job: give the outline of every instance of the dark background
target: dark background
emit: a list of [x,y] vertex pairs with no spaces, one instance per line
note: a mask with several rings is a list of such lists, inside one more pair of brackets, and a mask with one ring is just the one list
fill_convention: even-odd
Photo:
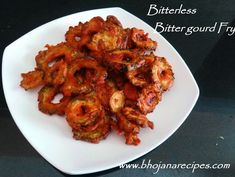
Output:
[[[157,174],[153,174],[154,170],[150,169],[119,169],[118,167],[113,169],[88,175],[89,176],[103,176],[107,177],[130,176],[140,177],[144,176],[177,177],[185,176],[190,177],[235,177],[235,80],[235,37],[221,32],[220,34],[214,33],[195,33],[189,36],[185,36],[184,33],[161,33],[177,50],[183,58],[192,72],[200,88],[200,97],[195,107],[183,125],[170,138],[157,148],[144,156],[132,162],[141,164],[143,159],[149,160],[153,163],[208,163],[212,164],[217,163],[231,163],[230,169],[210,170],[197,170],[193,173],[189,170],[178,169],[176,170],[160,170]],[[183,26],[210,26],[217,22],[225,21],[230,22],[230,26],[235,26],[235,0],[229,0],[225,1],[219,0],[199,0],[195,1],[179,0],[138,1],[130,0],[115,0],[111,1],[105,0],[96,1],[88,0],[64,0],[50,1],[10,0],[1,2],[0,11],[0,50],[2,55],[6,46],[24,34],[45,23],[60,17],[81,11],[107,7],[120,7],[126,10],[140,18],[153,27],[155,27],[156,21]],[[56,169],[47,162],[36,152],[22,135],[16,126],[9,112],[5,102],[1,83],[0,99],[0,177],[11,177],[16,176],[27,177],[31,176],[44,177],[58,177],[67,176]],[[149,17],[146,15],[151,3],[164,6],[168,6],[172,8],[178,8],[181,3],[187,8],[196,8],[198,12],[194,15],[160,15]]]

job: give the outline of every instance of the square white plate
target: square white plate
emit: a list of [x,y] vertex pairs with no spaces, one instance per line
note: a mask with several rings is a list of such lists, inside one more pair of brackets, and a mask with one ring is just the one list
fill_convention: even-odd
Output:
[[[20,130],[29,142],[47,161],[60,170],[69,174],[82,174],[95,172],[112,168],[131,161],[147,153],[157,147],[175,132],[188,116],[197,101],[199,94],[199,89],[189,69],[181,57],[170,43],[159,34],[155,32],[153,28],[138,18],[126,11],[120,8],[106,8],[77,13],[54,20],[39,27],[26,34],[8,46],[4,51],[2,63],[2,79],[4,92],[9,109],[14,120]],[[45,44],[55,44],[64,41],[64,35],[69,26],[74,26],[80,21],[85,22],[95,16],[99,16],[106,18],[107,15],[114,15],[120,20],[124,27],[135,27],[140,28],[149,33],[149,37],[158,42],[158,47],[155,53],[159,56],[165,56],[173,68],[175,75],[175,81],[173,86],[168,92],[164,93],[162,101],[157,107],[154,112],[148,115],[149,119],[153,121],[155,125],[154,131],[147,128],[141,130],[140,135],[141,143],[137,146],[126,145],[123,137],[119,136],[114,132],[98,144],[93,144],[81,141],[77,141],[72,138],[72,132],[66,121],[63,117],[45,115],[38,110],[37,103],[37,90],[27,92],[19,86],[21,79],[21,73],[33,70],[35,63],[34,59],[38,51],[42,50]]]

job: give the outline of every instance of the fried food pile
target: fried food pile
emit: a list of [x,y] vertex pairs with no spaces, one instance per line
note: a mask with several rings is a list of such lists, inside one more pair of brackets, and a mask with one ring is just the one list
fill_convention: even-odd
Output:
[[[67,121],[72,130],[75,139],[87,141],[93,143],[97,143],[101,140],[105,139],[112,129],[117,131],[119,135],[124,135],[126,144],[137,145],[141,142],[138,136],[141,128],[149,127],[153,130],[154,124],[145,116],[152,111],[161,100],[162,94],[166,91],[173,85],[174,76],[171,65],[167,62],[166,58],[155,56],[153,52],[157,48],[157,43],[148,37],[148,35],[143,30],[135,28],[124,28],[115,16],[107,16],[106,21],[98,16],[84,23],[79,22],[77,26],[70,27],[65,35],[65,41],[55,45],[45,45],[46,49],[39,52],[35,58],[36,62],[36,66],[34,70],[26,73],[22,73],[22,79],[20,86],[27,90],[41,87],[38,96],[38,107],[41,112],[51,115],[56,114],[61,116],[65,115]],[[57,96],[62,96],[59,101],[54,100]]]

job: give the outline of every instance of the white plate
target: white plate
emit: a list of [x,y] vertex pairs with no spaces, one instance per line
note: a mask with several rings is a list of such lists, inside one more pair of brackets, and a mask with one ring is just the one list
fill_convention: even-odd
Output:
[[[126,11],[120,8],[105,8],[77,13],[54,20],[31,31],[20,38],[8,46],[4,51],[2,65],[2,73],[3,87],[7,103],[12,116],[19,129],[30,143],[47,161],[60,170],[69,174],[82,174],[100,171],[112,168],[131,161],[147,153],[157,147],[174,133],[184,121],[191,111],[195,104],[199,95],[199,89],[189,69],[181,57],[173,47],[159,34],[155,32],[153,28],[138,18]],[[140,28],[149,33],[150,37],[158,42],[157,55],[166,57],[173,68],[175,75],[175,81],[173,86],[170,91],[165,93],[162,100],[153,113],[148,115],[149,119],[153,121],[155,125],[154,131],[148,128],[142,129],[140,135],[141,143],[137,146],[125,145],[124,138],[113,133],[98,144],[93,144],[81,141],[77,141],[73,139],[71,130],[64,118],[57,116],[49,116],[42,113],[38,110],[37,103],[37,90],[33,91],[24,91],[19,85],[21,78],[20,74],[34,69],[35,63],[35,57],[38,51],[42,50],[45,44],[55,44],[64,41],[64,35],[70,25],[74,26],[80,21],[84,22],[95,16],[99,16],[106,18],[107,15],[114,15],[120,20],[124,27],[135,27]]]

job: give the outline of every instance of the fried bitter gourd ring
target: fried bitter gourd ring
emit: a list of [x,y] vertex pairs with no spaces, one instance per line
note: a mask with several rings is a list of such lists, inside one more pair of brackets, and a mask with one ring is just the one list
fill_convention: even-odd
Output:
[[105,138],[108,134],[110,130],[109,118],[105,113],[97,99],[93,97],[87,97],[82,100],[77,97],[75,99],[71,100],[66,109],[66,119],[69,124],[71,127],[74,134],[74,138],[94,143],[98,143],[100,140]]
[[149,50],[155,50],[157,45],[157,42],[152,40],[153,39],[148,38],[148,34],[145,34],[143,30],[135,28],[132,28],[131,31],[131,38],[135,45],[139,48],[141,48]]
[[54,66],[49,67],[45,73],[45,79],[44,77],[45,83],[55,85],[60,85],[64,83],[66,78],[67,72],[67,63],[64,61],[62,60],[57,62],[56,63],[52,65]]
[[38,94],[38,106],[40,111],[46,114],[52,115],[53,114],[64,115],[66,106],[69,102],[70,98],[64,96],[63,99],[62,97],[58,103],[53,103],[53,101],[55,97],[57,94],[61,94],[58,87],[47,85],[49,86],[45,86],[42,88],[41,89]]
[[[93,85],[96,84],[104,82],[105,77],[106,79],[107,74],[104,68],[98,64],[95,60],[91,59],[78,59],[72,63],[71,64],[68,70],[67,78],[65,83],[62,88],[64,94],[68,96],[70,96],[73,94],[83,94],[91,92],[93,88]],[[76,74],[82,69],[90,69],[94,70],[94,76],[91,80],[90,82],[84,81],[81,83],[79,83],[76,77]]]
[[148,85],[152,82],[151,67],[152,66],[155,59],[155,57],[153,53],[151,53],[147,55],[141,54],[136,58],[138,58],[135,63],[129,64],[127,68],[128,69],[127,74],[126,72],[127,77],[131,83],[135,86],[142,87],[144,87]]
[[128,37],[126,33],[123,29],[123,28],[117,25],[112,23],[113,22],[107,22],[107,20],[104,24],[104,27],[97,33],[93,35],[92,34],[91,40],[87,45],[88,48],[92,51],[110,51],[118,49],[125,49],[127,46],[127,41]]
[[79,55],[79,53],[70,47],[64,42],[63,42],[54,46],[50,45],[46,45],[47,49],[48,50],[40,51],[38,54],[35,59],[36,60],[37,68],[38,68],[46,72],[50,64],[52,64],[52,63],[62,59],[69,63]]
[[[92,91],[95,84],[102,83],[103,83],[105,79],[107,76],[106,70],[101,66],[95,60],[91,59],[78,59],[71,63],[71,64],[68,70],[67,77],[67,78],[62,88],[64,95],[69,96],[73,95],[82,94],[88,93]],[[77,75],[81,69],[90,69],[94,70],[94,76],[89,83],[85,81],[84,81],[81,83],[79,83],[76,77],[76,73]]]
[[84,24],[80,22],[78,25],[73,27],[71,25],[65,35],[65,39],[69,45],[75,48],[79,47],[78,46],[78,41],[80,40],[82,33],[81,35],[83,25]]
[[44,72],[42,70],[36,69],[27,73],[22,73],[21,75],[23,79],[22,80],[20,83],[20,86],[24,88],[26,90],[35,88],[43,84],[44,83],[43,79],[44,75]]
[[138,61],[139,61],[138,55],[137,55],[135,51],[127,50],[117,50],[110,52],[106,54],[105,58],[105,62],[109,63],[108,64],[112,66],[113,63],[122,64],[126,65],[137,62]]
[[73,47],[81,50],[91,39],[91,35],[95,33],[96,33],[102,29],[104,22],[104,20],[100,17],[94,17],[89,21],[83,24],[84,23],[80,23],[76,26],[72,27],[70,26],[68,31],[66,32],[65,37],[66,40],[69,45]]
[[73,137],[76,139],[86,141],[93,143],[99,143],[100,140],[105,139],[108,135],[111,129],[110,122],[110,117],[109,119],[108,114],[107,116],[103,110],[100,113],[100,118],[102,119],[102,123],[98,124],[98,126],[94,129],[90,131],[81,131],[74,129],[73,130]]
[[172,85],[174,80],[174,76],[171,65],[167,62],[166,58],[162,57],[156,57],[156,58],[153,64],[152,69],[152,77],[154,81],[154,82],[158,82],[160,83],[163,90],[164,91],[168,90]]
[[138,68],[133,69],[132,66],[129,65],[128,68],[127,77],[131,83],[135,86],[142,87],[147,86],[149,84],[148,73],[149,72],[144,71],[144,69],[140,67]]
[[78,97],[71,100],[66,109],[66,117],[67,121],[72,128],[73,129],[80,131],[91,131],[98,127],[102,120],[100,117],[101,107],[100,103],[95,99],[97,98],[91,98],[93,97],[88,98],[80,99]]
[[154,126],[153,122],[149,121],[147,117],[143,114],[142,114],[136,110],[130,107],[124,107],[122,110],[122,112],[126,117],[128,120],[142,127],[150,127],[152,130]]
[[160,84],[155,83],[154,84],[150,84],[143,88],[140,94],[139,95],[138,102],[137,104],[140,110],[143,114],[146,114],[152,112],[156,106],[161,100],[162,95],[162,91],[159,85]]

